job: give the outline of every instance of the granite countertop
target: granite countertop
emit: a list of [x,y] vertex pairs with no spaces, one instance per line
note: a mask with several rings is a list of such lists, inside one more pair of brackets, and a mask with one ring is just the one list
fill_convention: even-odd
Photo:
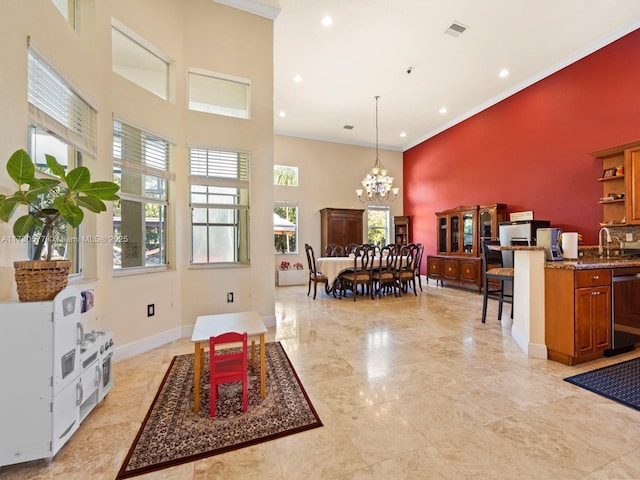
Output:
[[632,267],[640,267],[640,258],[633,259],[625,258],[607,258],[587,258],[586,259],[574,260],[552,261],[545,261],[545,268],[564,269],[573,269],[577,270],[588,269],[613,268]]
[[[598,255],[598,246],[580,246],[579,251],[580,258],[576,260],[550,261],[545,261],[545,268],[578,270],[587,269],[613,268],[634,267],[640,267],[640,258],[632,258],[626,257],[617,249],[611,249],[609,258],[600,258]],[[535,251],[544,250],[543,246],[500,246],[498,249],[508,251]]]

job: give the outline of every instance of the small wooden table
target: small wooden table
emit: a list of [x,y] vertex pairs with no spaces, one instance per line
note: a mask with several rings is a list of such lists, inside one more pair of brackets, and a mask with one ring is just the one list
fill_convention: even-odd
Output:
[[[248,337],[260,336],[260,397],[265,398],[265,372],[266,368],[265,355],[265,335],[267,328],[256,311],[216,314],[197,317],[191,340],[194,344],[195,361],[194,368],[194,412],[200,412],[200,378],[202,370],[202,355],[204,346],[209,344],[210,337],[215,336],[228,332],[247,332]],[[252,341],[252,366],[255,359],[255,342]]]

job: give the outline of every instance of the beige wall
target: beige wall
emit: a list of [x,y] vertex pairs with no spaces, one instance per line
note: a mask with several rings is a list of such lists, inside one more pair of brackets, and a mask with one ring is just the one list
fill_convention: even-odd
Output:
[[[307,264],[303,244],[308,243],[313,246],[317,257],[320,246],[320,210],[327,207],[364,209],[368,206],[360,202],[354,190],[361,185],[361,180],[372,167],[375,160],[375,148],[363,147],[276,135],[274,146],[274,162],[278,165],[299,166],[299,187],[275,186],[274,198],[277,201],[290,201],[298,203],[299,229],[299,255],[288,255],[276,254],[276,268],[284,258],[291,263],[296,262]],[[402,171],[402,152],[382,150],[380,154],[380,160],[394,178],[394,185],[401,187],[403,182]],[[402,189],[400,195],[394,202],[389,203],[391,217],[403,214]]]
[[[163,272],[114,277],[112,273],[112,252],[110,244],[83,245],[85,278],[73,281],[81,288],[95,288],[96,307],[82,317],[86,329],[114,330],[120,359],[188,334],[197,314],[255,309],[267,320],[275,319],[274,286],[271,280],[281,255],[273,256],[272,212],[275,199],[298,202],[300,220],[299,241],[320,248],[320,208],[367,208],[357,198],[354,191],[375,160],[375,149],[280,136],[273,137],[272,22],[207,0],[121,0],[100,1],[82,0],[81,34],[74,33],[49,0],[10,1],[0,20],[3,40],[0,46],[0,60],[4,66],[0,79],[3,94],[0,98],[0,159],[7,159],[14,150],[27,147],[26,40],[29,35],[41,54],[98,110],[98,156],[91,168],[94,179],[110,179],[112,164],[112,120],[114,115],[176,142],[173,167],[176,177],[171,193],[170,270]],[[187,171],[187,149],[191,144],[244,150],[251,153],[251,268],[190,268],[188,264],[189,218]],[[112,73],[110,31],[112,16],[172,58],[174,93],[168,103]],[[252,120],[246,121],[186,110],[186,72],[189,66],[252,80]],[[27,259],[26,245],[0,243],[0,299],[16,299],[12,261]],[[276,164],[299,166],[300,188],[273,187],[274,150]],[[402,187],[402,152],[381,151],[381,160],[396,178],[395,183]],[[110,213],[89,218],[82,227],[100,236],[113,232]],[[14,189],[1,161],[0,193],[9,193]],[[391,215],[402,215],[402,197],[391,205]],[[0,237],[11,235],[11,227],[0,222]],[[287,260],[306,263],[303,248],[298,256],[287,256]],[[146,318],[146,305],[155,303],[156,316]],[[227,291],[235,292],[235,303],[226,304]]]
[[[112,164],[112,120],[114,115],[169,139],[176,144],[173,167],[176,177],[170,196],[170,269],[165,272],[116,277],[112,275],[111,245],[83,246],[85,278],[80,281],[80,288],[96,288],[96,307],[84,316],[85,329],[107,329],[115,332],[120,359],[186,334],[198,314],[250,310],[256,310],[267,320],[274,319],[274,285],[263,278],[270,278],[274,269],[272,256],[273,160],[273,84],[272,21],[205,0],[138,0],[82,1],[81,34],[74,33],[49,0],[25,0],[7,3],[0,21],[3,38],[0,48],[0,59],[4,66],[0,79],[2,90],[0,113],[0,159],[7,159],[16,148],[27,148],[26,39],[29,35],[40,52],[98,111],[98,152],[96,164],[90,166],[95,179],[110,179]],[[251,153],[251,267],[190,269],[188,262],[189,223],[187,149],[190,145],[237,149]],[[174,94],[170,101],[164,101],[111,72],[110,30],[112,16],[172,58]],[[186,73],[189,66],[249,79],[252,83],[251,120],[240,120],[187,111]],[[0,299],[16,298],[12,261],[27,258],[26,245],[4,244],[0,246]],[[87,222],[86,228],[95,228],[98,235],[109,235],[112,231],[110,214],[103,214]],[[14,189],[3,166],[0,172],[0,193],[8,193]],[[155,303],[156,316],[147,318],[145,306]],[[11,235],[10,225],[0,224],[0,235]],[[226,304],[227,291],[235,292],[235,303]]]

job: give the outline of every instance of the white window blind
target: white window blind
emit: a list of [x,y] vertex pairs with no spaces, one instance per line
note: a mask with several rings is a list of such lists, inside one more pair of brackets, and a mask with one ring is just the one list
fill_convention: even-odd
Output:
[[[200,148],[190,148],[190,182],[207,185],[215,185],[234,186],[240,188],[248,188],[249,184],[249,155],[245,153],[228,151],[222,151]],[[205,181],[206,178],[214,180],[212,181]]]
[[171,181],[173,176],[170,170],[170,143],[166,140],[114,119],[114,139],[113,148],[114,164],[126,170],[147,175],[151,175]]
[[28,49],[28,94],[30,122],[35,126],[44,130],[68,142],[78,149],[90,155],[95,157],[96,145],[96,112],[90,105],[74,92],[64,80],[31,49]]

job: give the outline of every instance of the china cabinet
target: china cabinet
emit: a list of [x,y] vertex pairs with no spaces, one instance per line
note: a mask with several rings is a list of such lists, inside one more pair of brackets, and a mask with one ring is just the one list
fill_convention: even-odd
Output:
[[498,237],[498,224],[506,219],[506,204],[494,204],[485,206],[462,206],[436,213],[437,231],[436,247],[437,251],[436,255],[427,255],[427,277],[444,284],[444,282],[475,288],[481,291],[483,279],[482,261],[480,249],[480,238],[484,236]]

